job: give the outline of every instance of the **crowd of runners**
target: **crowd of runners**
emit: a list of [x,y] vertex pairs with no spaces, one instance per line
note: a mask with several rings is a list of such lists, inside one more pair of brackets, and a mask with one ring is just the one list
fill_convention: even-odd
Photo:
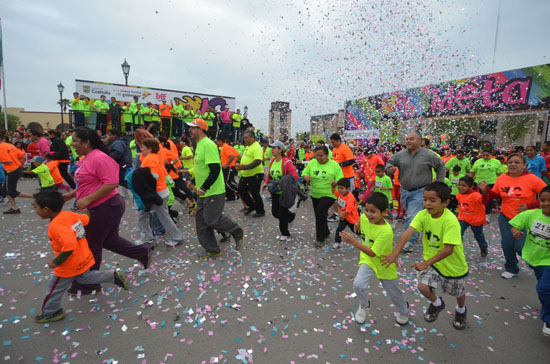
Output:
[[[99,272],[103,248],[137,260],[147,269],[150,265],[156,244],[161,242],[176,249],[190,234],[178,227],[182,214],[194,215],[198,243],[203,247],[198,258],[209,259],[221,256],[220,242],[233,241],[235,250],[240,252],[245,247],[246,233],[237,222],[242,217],[224,213],[225,202],[240,200],[242,214],[252,219],[264,217],[268,204],[280,230],[278,240],[292,244],[294,221],[300,207],[314,210],[315,234],[310,237],[312,245],[330,254],[344,243],[352,245],[359,251],[359,267],[353,285],[360,302],[354,319],[361,324],[365,322],[370,305],[369,286],[371,278],[378,277],[396,308],[395,322],[405,326],[409,320],[409,305],[397,282],[398,256],[422,249],[424,259],[413,264],[418,273],[418,290],[431,302],[423,316],[427,322],[434,322],[446,305],[436,288],[456,298],[453,328],[465,328],[467,313],[465,282],[469,271],[461,239],[468,228],[472,229],[482,260],[489,254],[488,244],[501,244],[505,263],[501,278],[512,279],[519,273],[519,258],[525,260],[533,270],[537,281],[536,290],[542,306],[543,335],[550,336],[550,189],[547,185],[550,166],[550,144],[545,143],[540,154],[535,146],[515,147],[504,150],[451,148],[447,146],[434,146],[416,130],[403,135],[405,145],[381,141],[374,144],[343,140],[339,134],[333,134],[327,142],[269,140],[251,125],[224,130],[224,124],[192,115],[174,128],[173,121],[136,125],[122,131],[120,122],[109,129],[101,120],[95,129],[82,125],[64,133],[53,129],[46,133],[22,128],[14,132],[0,132],[0,199],[10,203],[4,214],[16,216],[21,213],[18,203],[19,198],[31,198],[37,215],[50,220],[48,233],[55,255],[47,264],[54,270],[37,323],[64,319],[61,300],[65,292],[87,294],[101,289],[100,283],[113,283],[127,289],[126,278],[118,272]],[[118,228],[127,205],[135,210],[140,236],[137,241],[130,241],[119,235]],[[18,180],[25,175],[37,176],[39,192],[33,194],[18,192]],[[483,226],[488,224],[490,213],[498,220],[499,241],[486,241]],[[403,231],[394,246],[394,233],[398,224],[403,224]]]

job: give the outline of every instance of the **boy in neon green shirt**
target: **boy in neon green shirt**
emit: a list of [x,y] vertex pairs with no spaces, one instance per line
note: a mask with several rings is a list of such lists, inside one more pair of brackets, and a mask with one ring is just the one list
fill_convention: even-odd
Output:
[[[29,172],[24,173],[33,173],[38,175],[40,182],[41,187],[40,192],[47,190],[53,190],[55,186],[54,180],[46,164],[43,163],[43,158],[39,156],[35,156],[37,157],[32,158],[30,162],[34,168]],[[27,196],[20,196],[18,197],[29,197]]]
[[400,289],[397,280],[397,268],[395,264],[384,267],[380,258],[391,253],[393,245],[393,231],[391,225],[386,222],[384,215],[388,213],[388,199],[383,193],[374,192],[367,197],[365,204],[365,213],[361,215],[360,220],[355,226],[355,231],[361,233],[362,242],[357,241],[352,234],[345,232],[340,233],[342,240],[354,246],[361,251],[358,271],[353,282],[354,289],[361,302],[355,316],[356,323],[362,324],[365,322],[370,305],[369,294],[369,282],[375,276],[379,279],[398,311],[396,322],[401,325],[408,324],[409,311],[408,304],[404,298],[403,293]]
[[530,266],[534,271],[537,282],[536,289],[542,306],[541,311],[541,318],[544,322],[542,332],[544,336],[550,336],[550,186],[546,186],[540,192],[540,209],[533,209],[525,211],[517,215],[509,222],[512,227],[511,232],[515,239],[519,239],[526,235],[525,242],[522,251],[522,257]]
[[464,329],[466,324],[465,287],[465,279],[468,273],[468,268],[463,249],[460,226],[456,216],[446,208],[450,200],[450,189],[442,182],[433,182],[424,188],[424,209],[417,214],[406,231],[401,236],[393,252],[382,260],[386,267],[397,262],[400,251],[415,232],[424,232],[423,237],[424,260],[413,265],[418,272],[418,289],[431,302],[425,313],[424,319],[428,322],[436,321],[439,313],[445,308],[445,302],[433,291],[440,285],[442,290],[455,297],[457,301],[453,323],[453,327],[458,330]]
[[393,222],[393,216],[391,212],[391,208],[393,203],[392,195],[391,191],[393,190],[393,184],[390,177],[385,174],[385,169],[384,165],[380,164],[375,167],[375,174],[376,172],[375,181],[375,186],[374,191],[381,193],[387,197],[389,206],[389,211],[388,215],[389,220]]

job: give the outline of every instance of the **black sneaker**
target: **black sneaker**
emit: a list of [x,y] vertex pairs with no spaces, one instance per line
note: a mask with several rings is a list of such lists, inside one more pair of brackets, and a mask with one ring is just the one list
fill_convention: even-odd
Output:
[[19,208],[17,209],[10,208],[9,210],[3,212],[3,214],[20,214],[21,212]]
[[229,242],[231,238],[231,235],[224,233],[222,233],[222,237],[219,242],[222,243]]
[[247,216],[251,214],[254,210],[255,209],[247,209],[244,211],[244,215]]
[[128,286],[127,279],[123,274],[118,271],[115,271],[114,274],[114,283],[118,286],[126,290],[128,290]]
[[264,217],[265,215],[265,213],[256,213],[251,216],[255,218],[261,217]]
[[35,321],[38,323],[45,323],[59,321],[64,319],[65,317],[64,312],[63,314],[63,309],[59,309],[58,311],[51,313],[43,314],[35,316]]
[[486,249],[481,249],[481,256],[483,257],[487,257],[488,253],[488,250]]
[[424,319],[428,322],[433,322],[437,319],[440,312],[445,308],[445,304],[443,300],[441,298],[441,305],[436,307],[431,302],[425,313]]
[[464,313],[460,313],[457,311],[455,312],[455,316],[453,322],[453,327],[458,330],[461,330],[465,328],[466,324],[467,309],[465,306],[465,311]]
[[241,231],[240,235],[235,235],[234,237],[236,244],[235,250],[238,251],[239,251],[244,247],[245,243],[245,233],[243,229],[241,229]]
[[334,214],[331,215],[331,216],[327,218],[327,221],[330,222],[334,222],[338,221],[339,217],[338,219],[338,215]]

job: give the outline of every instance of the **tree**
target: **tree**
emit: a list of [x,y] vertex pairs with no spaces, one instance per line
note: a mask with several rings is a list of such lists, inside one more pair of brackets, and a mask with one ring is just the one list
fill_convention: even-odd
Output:
[[[17,116],[10,114],[7,115],[8,123],[8,130],[16,130],[18,126],[20,123],[20,118]],[[4,128],[4,114],[2,113],[0,113],[0,119],[1,117],[0,124],[1,125],[0,129]]]
[[529,114],[527,115],[523,115],[509,116],[501,123],[500,128],[502,128],[502,138],[504,142],[509,143],[513,143],[528,133],[531,129],[536,127],[536,123],[538,122],[538,116],[533,114]]

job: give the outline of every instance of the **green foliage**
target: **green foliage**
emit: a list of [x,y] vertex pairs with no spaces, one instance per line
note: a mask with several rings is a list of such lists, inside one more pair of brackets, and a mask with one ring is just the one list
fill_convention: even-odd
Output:
[[508,143],[512,143],[516,141],[520,138],[527,134],[532,128],[535,128],[539,118],[537,115],[529,114],[531,115],[524,115],[510,116],[505,119],[500,125],[502,136],[502,140]]
[[[8,130],[16,130],[20,123],[20,118],[17,116],[10,114],[7,115],[8,123]],[[4,115],[3,113],[0,113],[0,129],[4,129],[5,128],[5,124]]]

